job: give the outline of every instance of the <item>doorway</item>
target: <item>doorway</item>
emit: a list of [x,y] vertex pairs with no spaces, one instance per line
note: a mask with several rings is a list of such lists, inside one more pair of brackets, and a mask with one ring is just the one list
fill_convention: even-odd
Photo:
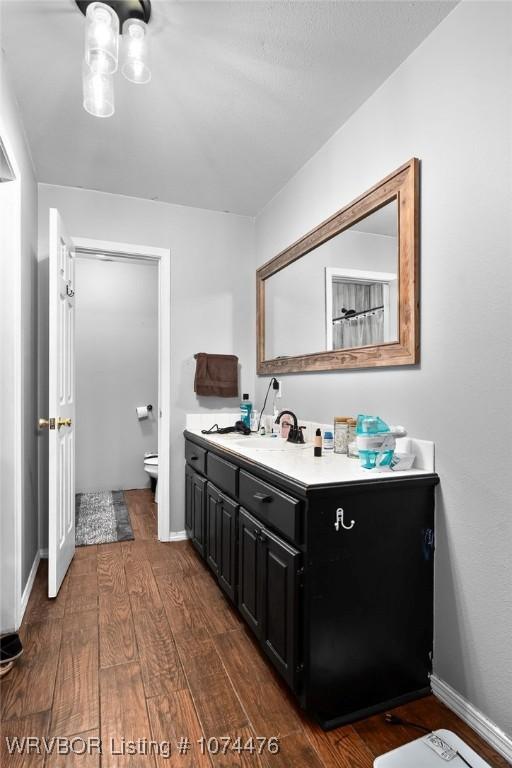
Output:
[[156,536],[156,515],[158,495],[158,264],[156,260],[129,258],[119,255],[75,252],[74,263],[75,402],[75,545],[80,546],[127,541],[134,538],[134,524],[147,528],[130,509],[125,492],[152,488],[152,493],[138,494],[148,499],[144,507],[152,533]]
[[[74,249],[76,289],[80,292],[80,272],[79,262],[95,267],[113,268],[118,267],[120,280],[126,280],[129,270],[139,270],[141,276],[156,273],[156,279],[146,282],[155,285],[154,297],[156,304],[156,384],[154,391],[156,397],[149,395],[143,398],[140,388],[137,401],[132,403],[130,412],[126,411],[123,417],[133,419],[131,435],[139,434],[141,451],[137,477],[139,485],[141,478],[155,486],[155,481],[145,477],[150,473],[143,465],[152,463],[149,454],[157,454],[158,459],[157,500],[157,520],[158,540],[170,541],[170,489],[169,485],[170,463],[169,435],[170,431],[170,251],[166,249],[72,237]],[[124,469],[119,465],[117,469],[121,484],[127,485],[128,480],[123,471],[130,473],[129,467]],[[135,408],[150,408],[147,415],[140,418]],[[89,444],[87,449],[89,453],[93,450],[94,433],[88,435]],[[108,396],[115,397],[115,381],[111,380]],[[103,408],[93,414],[93,419],[102,419]],[[104,475],[99,482],[103,491],[106,479]],[[79,474],[76,480],[92,481]],[[77,397],[77,411],[80,418],[80,403]],[[125,451],[125,459],[120,458],[119,462],[128,461],[128,455]],[[123,333],[123,344],[127,344],[127,335]],[[137,371],[137,363],[134,359],[133,372]],[[108,402],[104,402],[104,410],[108,410]],[[146,296],[145,305],[148,311],[149,305]],[[109,347],[103,345],[104,355]],[[81,370],[79,361],[76,370]],[[113,441],[112,450],[116,449]],[[77,422],[78,431],[81,425]],[[92,465],[94,471],[94,459]]]

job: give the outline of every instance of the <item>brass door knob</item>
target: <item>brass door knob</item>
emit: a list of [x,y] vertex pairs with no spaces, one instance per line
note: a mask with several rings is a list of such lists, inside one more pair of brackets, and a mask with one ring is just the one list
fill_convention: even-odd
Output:
[[60,427],[64,426],[71,427],[72,423],[72,422],[71,418],[62,418],[60,417],[56,419],[57,426],[60,430]]
[[41,430],[47,428],[51,429],[51,430],[55,429],[55,419],[53,418],[39,418],[38,421],[38,428]]

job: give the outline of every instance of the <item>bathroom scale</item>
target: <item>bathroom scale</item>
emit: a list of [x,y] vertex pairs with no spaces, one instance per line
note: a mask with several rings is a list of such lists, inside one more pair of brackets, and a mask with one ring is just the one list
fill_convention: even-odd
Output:
[[445,729],[435,731],[377,758],[374,762],[374,768],[469,768],[493,768],[490,764],[485,761],[454,733]]

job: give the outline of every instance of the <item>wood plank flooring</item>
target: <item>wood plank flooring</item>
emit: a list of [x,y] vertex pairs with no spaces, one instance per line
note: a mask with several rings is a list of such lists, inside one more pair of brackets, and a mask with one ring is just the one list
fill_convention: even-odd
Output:
[[[125,495],[135,536],[135,541],[79,548],[56,600],[46,598],[46,563],[41,564],[20,633],[26,650],[14,669],[0,682],[2,733],[0,764],[20,768],[33,765],[42,768],[110,768],[147,766],[153,768],[228,768],[232,766],[266,768],[372,768],[376,756],[416,738],[421,734],[412,727],[386,725],[381,714],[326,734],[300,711],[284,686],[259,651],[248,629],[217,587],[213,577],[188,542],[160,543],[156,540],[156,514],[150,491],[127,491]],[[399,715],[432,728],[446,727],[456,732],[493,766],[505,768],[508,764],[459,719],[432,696],[393,710]],[[102,737],[104,754],[62,755],[7,755],[5,736],[73,737],[77,740]],[[240,737],[243,744],[252,736],[279,736],[279,754],[201,754],[199,738]],[[154,754],[118,755],[122,739],[168,741],[172,744],[171,758]],[[176,743],[183,737],[191,742],[186,754],[177,754]],[[114,739],[114,754],[109,740]]]

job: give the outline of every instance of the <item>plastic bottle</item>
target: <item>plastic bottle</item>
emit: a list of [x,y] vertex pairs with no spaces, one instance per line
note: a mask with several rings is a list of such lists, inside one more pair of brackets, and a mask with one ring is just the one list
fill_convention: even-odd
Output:
[[241,420],[250,430],[251,422],[251,418],[252,404],[249,400],[249,394],[243,394],[243,399],[240,405]]
[[272,436],[277,437],[282,436],[282,424],[277,422],[277,418],[279,412],[274,402],[273,416],[272,421],[272,428],[271,432]]
[[325,453],[329,454],[334,451],[334,439],[333,434],[330,430],[325,430],[323,438],[323,449]]

